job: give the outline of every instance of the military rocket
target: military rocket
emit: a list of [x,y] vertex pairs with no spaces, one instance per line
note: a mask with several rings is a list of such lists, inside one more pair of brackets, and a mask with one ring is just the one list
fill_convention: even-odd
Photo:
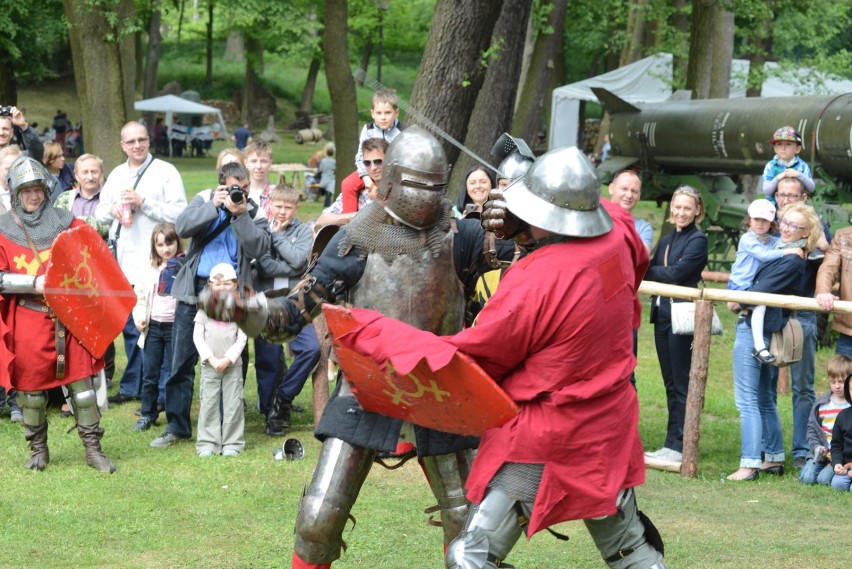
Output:
[[623,168],[639,162],[642,167],[655,165],[669,172],[693,173],[762,174],[765,164],[774,157],[774,148],[768,142],[777,128],[788,125],[792,126],[802,135],[803,147],[800,155],[812,168],[821,167],[828,175],[847,185],[852,184],[852,93],[824,96],[689,100],[683,96],[689,92],[677,92],[667,102],[635,106],[601,87],[592,89],[610,115],[609,137],[613,167]]

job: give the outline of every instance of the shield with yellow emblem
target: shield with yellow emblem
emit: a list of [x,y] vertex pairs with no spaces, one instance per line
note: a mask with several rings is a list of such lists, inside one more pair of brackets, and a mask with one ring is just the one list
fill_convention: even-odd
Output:
[[518,414],[518,407],[482,369],[467,356],[451,348],[447,350],[446,362],[439,365],[431,364],[425,356],[406,374],[395,370],[390,358],[378,355],[366,345],[382,335],[376,329],[382,321],[391,323],[395,329],[409,329],[413,333],[423,333],[404,324],[385,317],[379,317],[371,323],[359,322],[357,315],[368,311],[354,311],[327,303],[323,308],[333,340],[338,362],[357,400],[365,410],[411,422],[417,425],[460,435],[480,436],[488,429],[502,426]]
[[136,302],[135,292],[105,243],[96,230],[88,225],[82,225],[60,233],[51,248],[50,262],[46,269],[44,291],[45,301],[57,317],[90,354],[99,358],[123,329]]

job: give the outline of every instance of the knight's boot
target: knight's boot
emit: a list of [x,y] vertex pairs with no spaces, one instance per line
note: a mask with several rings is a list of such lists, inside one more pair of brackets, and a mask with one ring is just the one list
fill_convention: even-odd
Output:
[[47,444],[47,422],[37,426],[24,425],[25,438],[29,444],[31,451],[31,457],[25,465],[26,468],[40,471],[45,469],[49,462],[49,452]]
[[67,386],[71,396],[71,403],[74,409],[78,432],[85,449],[87,464],[100,471],[113,473],[117,468],[105,456],[101,448],[100,441],[104,434],[104,430],[99,427],[100,414],[97,404],[95,391],[93,385],[92,378],[86,378],[71,383]]
[[113,473],[117,470],[114,464],[105,457],[101,448],[100,441],[104,434],[104,430],[100,428],[98,423],[90,426],[77,425],[78,432],[85,448],[86,460],[88,465],[100,471]]
[[47,432],[46,409],[47,399],[43,391],[34,391],[32,392],[21,392],[22,398],[22,409],[25,437],[32,452],[32,456],[25,466],[29,469],[44,470],[49,461],[49,453],[47,445]]

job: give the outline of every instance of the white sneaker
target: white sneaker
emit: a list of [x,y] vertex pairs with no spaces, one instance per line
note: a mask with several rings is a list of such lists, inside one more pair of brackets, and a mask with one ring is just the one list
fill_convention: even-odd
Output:
[[239,451],[232,449],[225,449],[222,453],[223,456],[228,457],[232,457],[237,456],[239,455]]
[[198,457],[203,458],[208,458],[213,457],[215,453],[213,451],[209,450],[202,450],[197,453]]
[[661,448],[655,451],[646,451],[644,454],[645,457],[651,458],[655,458],[657,457],[666,450],[665,448]]
[[645,463],[646,467],[676,472],[680,471],[682,463],[682,453],[669,448],[663,448],[654,456],[645,455]]

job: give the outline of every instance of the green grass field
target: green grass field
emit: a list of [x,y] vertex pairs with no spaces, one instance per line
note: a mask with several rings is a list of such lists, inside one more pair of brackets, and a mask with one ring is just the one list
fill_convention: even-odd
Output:
[[[0,421],[0,443],[5,450],[0,466],[0,531],[9,547],[0,568],[78,567],[159,568],[259,568],[288,566],[292,549],[294,520],[303,486],[308,482],[320,448],[312,435],[311,393],[308,386],[297,401],[308,410],[295,416],[294,435],[306,445],[305,461],[275,462],[271,453],[283,440],[265,437],[257,405],[253,369],[247,383],[247,451],[236,458],[198,459],[191,442],[158,451],[147,446],[162,428],[143,433],[133,432],[135,404],[111,408],[103,417],[105,452],[119,468],[111,477],[88,468],[76,433],[65,434],[73,420],[60,418],[55,408],[49,413],[51,465],[41,474],[22,468],[29,455],[20,426],[9,422],[7,413]],[[727,333],[713,339],[697,479],[685,479],[676,474],[648,470],[648,482],[638,490],[640,506],[654,519],[666,541],[669,568],[833,567],[852,542],[843,520],[852,505],[852,495],[798,484],[793,473],[749,483],[722,483],[721,478],[738,467],[739,425],[733,402],[731,364],[733,319],[722,313]],[[374,468],[354,509],[357,525],[344,533],[349,549],[336,566],[402,569],[441,566],[441,531],[427,525],[423,511],[434,503],[417,465],[410,463],[396,472]],[[545,533],[517,546],[509,560],[522,569],[603,566],[581,523],[568,523],[558,529],[571,535],[570,543],[559,542]],[[641,407],[640,429],[647,448],[660,447],[665,429],[665,397],[653,347],[652,326],[642,325],[637,376]],[[790,395],[779,396],[788,450],[791,427]],[[823,370],[830,351],[819,352],[817,370]],[[826,390],[823,374],[817,371],[818,392]]]

